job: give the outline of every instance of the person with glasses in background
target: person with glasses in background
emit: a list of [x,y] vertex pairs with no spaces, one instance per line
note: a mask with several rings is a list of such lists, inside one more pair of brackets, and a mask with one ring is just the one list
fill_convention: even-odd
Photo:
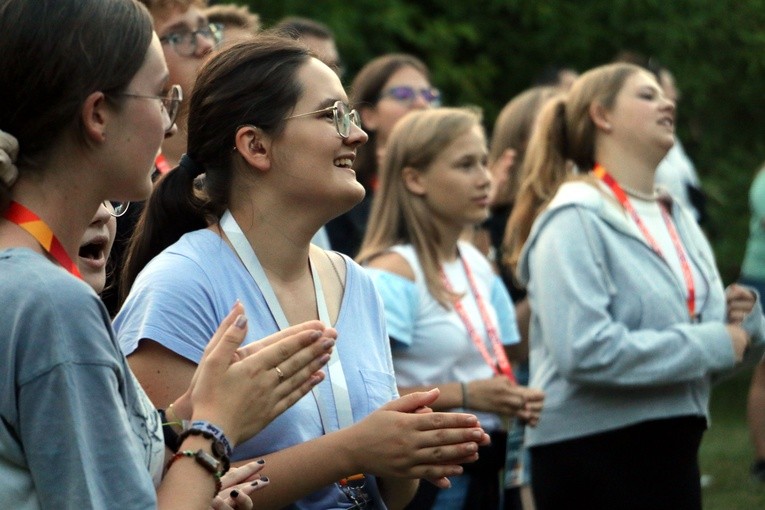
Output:
[[[418,478],[426,476],[442,487],[450,485],[446,477],[462,473],[461,463],[475,461],[478,445],[489,441],[474,415],[459,413],[433,413],[427,408],[438,396],[438,390],[414,393],[398,399],[381,301],[368,276],[352,259],[313,246],[310,239],[324,223],[358,203],[365,194],[352,169],[358,148],[368,139],[336,73],[297,41],[265,34],[219,51],[201,69],[189,107],[189,147],[179,166],[158,182],[145,211],[146,222],[131,241],[122,290],[130,292],[115,322],[118,340],[154,404],[167,405],[178,388],[187,386],[205,349],[207,331],[215,328],[231,299],[239,298],[249,310],[249,342],[309,318],[334,327],[339,334],[327,380],[261,433],[235,450],[233,461],[265,456],[270,482],[268,490],[252,496],[258,509],[294,508],[322,510],[340,508],[401,508],[415,493]],[[201,190],[194,186],[200,174],[206,174]]]
[[277,33],[299,41],[305,45],[321,60],[336,72],[342,80],[345,70],[336,45],[334,34],[328,26],[318,21],[309,18],[290,16],[279,21],[273,28]]
[[347,212],[329,222],[326,227],[332,248],[353,257],[357,254],[364,236],[377,183],[377,172],[384,153],[388,137],[396,122],[409,111],[439,106],[441,102],[441,93],[432,85],[428,68],[420,59],[408,54],[388,54],[373,59],[360,70],[350,86],[352,103],[358,108],[363,128],[369,135],[369,142],[360,148],[353,168],[366,191],[363,201]]

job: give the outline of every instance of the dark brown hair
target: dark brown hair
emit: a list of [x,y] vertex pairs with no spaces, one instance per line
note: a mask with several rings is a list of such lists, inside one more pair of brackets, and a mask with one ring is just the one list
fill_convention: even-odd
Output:
[[[264,32],[250,40],[229,47],[214,55],[202,68],[196,81],[189,108],[187,153],[181,160],[179,167],[165,175],[158,181],[137,225],[129,244],[127,258],[122,271],[120,287],[123,301],[140,270],[155,256],[186,233],[215,223],[229,206],[233,170],[240,156],[232,149],[237,128],[248,123],[276,137],[284,129],[285,119],[303,93],[297,77],[299,70],[311,57],[309,51],[297,41]],[[197,178],[204,173],[203,186]]]
[[[121,103],[117,96],[130,82],[143,64],[152,38],[151,18],[145,8],[131,0],[1,0],[0,7],[0,53],[4,57],[0,74],[0,129],[16,137],[20,148],[17,165],[21,172],[38,171],[47,161],[49,148],[69,129],[75,129],[81,141],[85,143],[80,110],[85,99],[94,92],[102,90],[117,108]],[[5,209],[9,196],[8,187],[0,183],[0,211]]]

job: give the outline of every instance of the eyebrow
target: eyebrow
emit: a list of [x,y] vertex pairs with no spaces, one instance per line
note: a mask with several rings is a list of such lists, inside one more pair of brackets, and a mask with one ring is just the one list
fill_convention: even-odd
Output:
[[[185,20],[181,20],[165,28],[163,31],[166,35],[180,29],[184,29],[190,31],[196,30]],[[204,16],[199,16],[196,21],[196,27],[200,28],[205,25],[209,24],[209,22]]]

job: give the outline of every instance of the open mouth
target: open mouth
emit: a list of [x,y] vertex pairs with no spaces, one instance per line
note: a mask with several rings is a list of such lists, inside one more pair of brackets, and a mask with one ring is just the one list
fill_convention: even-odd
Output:
[[106,256],[105,252],[106,240],[98,238],[81,246],[78,253],[79,258],[83,259],[91,263],[97,263],[105,261]]

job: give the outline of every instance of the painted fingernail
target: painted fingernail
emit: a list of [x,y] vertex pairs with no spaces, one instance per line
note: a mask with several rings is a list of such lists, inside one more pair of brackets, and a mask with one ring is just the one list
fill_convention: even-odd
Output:
[[269,482],[269,478],[266,476],[261,476],[259,480],[265,483]]
[[319,360],[323,365],[323,363],[327,363],[330,359],[330,354],[324,353],[319,359]]
[[251,483],[252,488],[253,487],[257,487],[259,483],[258,481],[255,481]]
[[258,462],[257,463],[261,465],[265,464],[265,460],[264,459],[260,459],[256,461]]
[[230,496],[233,499],[237,498],[239,494],[239,491],[235,489],[231,491]]
[[235,326],[240,329],[244,329],[244,328],[247,323],[247,318],[246,316],[242,314],[237,317],[235,322]]
[[312,333],[311,331],[310,338],[312,340],[316,340],[321,337],[322,334],[321,331],[313,331]]
[[335,345],[335,343],[334,339],[327,339],[322,343],[322,347],[326,350],[327,350],[331,348]]

